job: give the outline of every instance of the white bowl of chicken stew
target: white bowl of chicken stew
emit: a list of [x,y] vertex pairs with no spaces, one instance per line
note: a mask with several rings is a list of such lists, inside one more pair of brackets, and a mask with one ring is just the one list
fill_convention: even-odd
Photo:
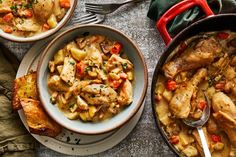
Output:
[[[219,32],[208,32],[199,34],[184,41],[177,47],[175,49],[162,67],[163,74],[159,74],[158,77],[155,90],[155,110],[166,138],[177,150],[181,156],[205,156],[201,145],[201,141],[196,128],[189,127],[182,121],[185,119],[189,119],[195,121],[200,119],[207,105],[210,105],[211,109],[211,114],[209,119],[203,127],[204,133],[212,156],[218,156],[227,157],[236,155],[236,105],[235,107],[236,93],[235,87],[236,79],[236,71],[235,66],[236,62],[236,58],[235,54],[236,50],[236,33],[229,31],[223,31]],[[203,93],[208,97],[210,104],[208,104]]]
[[141,53],[137,46],[126,36],[122,33],[110,27],[101,25],[86,25],[82,26],[75,26],[62,33],[52,41],[43,53],[39,61],[37,73],[38,87],[40,95],[40,99],[45,109],[52,118],[67,129],[80,133],[87,134],[99,134],[111,131],[123,125],[131,119],[139,109],[143,102],[147,88],[147,71],[145,62]]
[[3,0],[0,4],[0,13],[1,11],[0,20],[0,36],[11,41],[20,42],[30,42],[39,40],[47,37],[53,34],[58,31],[62,27],[63,27],[70,18],[75,9],[78,0],[21,0],[17,1],[11,0]]

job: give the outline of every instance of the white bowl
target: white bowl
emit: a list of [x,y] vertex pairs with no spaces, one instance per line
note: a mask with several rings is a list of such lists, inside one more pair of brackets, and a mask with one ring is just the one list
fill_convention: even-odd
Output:
[[5,33],[1,28],[0,31],[0,37],[4,38],[11,41],[18,42],[31,42],[35,41],[40,40],[49,36],[50,36],[55,33],[65,25],[72,16],[76,7],[77,3],[78,0],[70,0],[71,7],[68,10],[66,14],[63,18],[58,24],[55,28],[49,30],[35,35],[30,37],[20,37],[7,33]]
[[[48,114],[58,123],[64,127],[70,130],[78,133],[87,134],[98,134],[105,133],[111,131],[120,127],[129,121],[137,112],[141,106],[144,100],[146,94],[148,81],[147,75],[147,68],[142,54],[138,47],[132,42],[129,38],[119,31],[113,28],[107,26],[101,25],[84,25],[73,27],[63,32],[52,41],[48,45],[41,56],[38,64],[37,73],[37,84],[39,95],[42,105]],[[50,95],[48,91],[47,80],[49,72],[48,67],[48,63],[53,57],[55,52],[56,52],[63,47],[68,43],[80,35],[85,34],[83,33],[88,32],[91,34],[98,34],[107,36],[109,38],[123,43],[123,47],[129,59],[134,65],[134,75],[135,79],[133,87],[133,102],[122,111],[113,117],[107,120],[100,122],[83,122],[80,120],[70,120],[59,110],[57,106],[50,103]]]

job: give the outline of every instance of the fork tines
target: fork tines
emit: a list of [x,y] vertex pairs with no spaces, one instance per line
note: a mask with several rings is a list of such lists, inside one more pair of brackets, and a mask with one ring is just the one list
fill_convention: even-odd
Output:
[[74,21],[77,23],[84,24],[93,24],[102,22],[104,20],[104,16],[102,16],[92,13],[88,13],[84,15],[76,18]]

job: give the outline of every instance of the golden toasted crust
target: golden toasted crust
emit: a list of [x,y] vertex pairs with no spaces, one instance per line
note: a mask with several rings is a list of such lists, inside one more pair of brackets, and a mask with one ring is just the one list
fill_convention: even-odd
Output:
[[29,74],[17,79],[15,79],[13,89],[13,97],[12,102],[13,110],[18,110],[22,108],[20,104],[20,99],[25,98],[30,98],[38,100],[38,94],[36,84],[36,72],[32,72],[34,73]]
[[39,101],[27,98],[22,98],[20,101],[21,105],[23,109],[30,132],[36,134],[53,137],[57,136],[61,131],[61,126],[59,125],[48,116],[42,107]]

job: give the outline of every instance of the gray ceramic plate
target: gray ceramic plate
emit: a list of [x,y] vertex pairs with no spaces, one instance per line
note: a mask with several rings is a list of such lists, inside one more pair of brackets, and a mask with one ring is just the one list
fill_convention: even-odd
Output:
[[[63,129],[61,134],[54,138],[32,134],[33,137],[42,144],[49,148],[53,150],[64,154],[73,155],[89,155],[98,153],[109,149],[113,147],[123,140],[133,129],[137,123],[142,113],[144,105],[142,106],[134,117],[126,124],[120,128],[114,131],[105,134],[95,135],[87,135],[77,134],[68,130]],[[22,61],[18,70],[16,78],[23,76],[28,73],[32,70],[35,72],[38,61],[40,54],[47,45],[47,44],[53,37],[53,36],[48,39],[41,41],[36,42],[28,52]],[[28,128],[26,121],[25,116],[22,110],[19,110],[18,112],[21,119],[26,128]]]

